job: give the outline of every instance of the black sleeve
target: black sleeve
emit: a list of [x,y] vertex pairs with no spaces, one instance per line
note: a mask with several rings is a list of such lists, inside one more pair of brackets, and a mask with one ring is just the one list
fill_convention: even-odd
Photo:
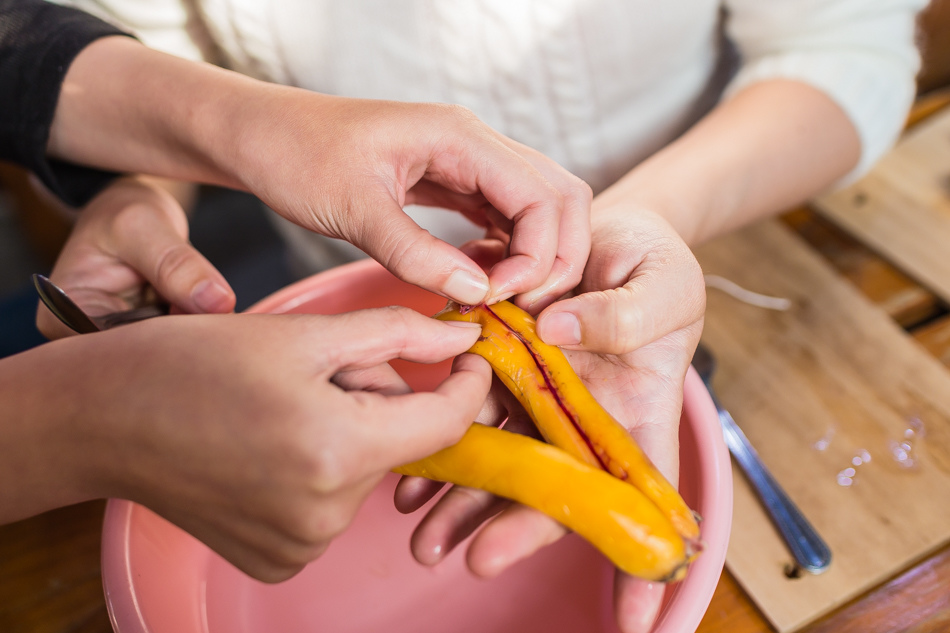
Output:
[[49,3],[44,0],[0,0],[0,159],[13,162],[35,173],[51,191],[71,206],[81,206],[102,189],[116,175],[110,173],[47,158],[46,147],[62,83],[69,66],[82,49],[100,37],[126,34],[112,26],[82,11]]

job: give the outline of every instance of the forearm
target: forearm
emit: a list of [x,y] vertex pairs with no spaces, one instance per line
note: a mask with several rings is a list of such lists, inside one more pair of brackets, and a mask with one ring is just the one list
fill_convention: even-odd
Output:
[[[0,421],[0,514],[0,524],[11,522],[55,508],[94,498],[85,467],[77,457],[85,453],[80,431],[84,411],[80,401],[72,399],[67,390],[57,389],[64,375],[69,373],[68,360],[55,358],[50,355],[52,344],[0,360],[0,400],[4,409]],[[94,456],[87,455],[87,463],[91,464]]]
[[833,184],[857,164],[861,149],[858,134],[845,113],[825,94],[803,83],[781,79],[755,83],[721,104],[683,136],[639,165],[595,200],[595,224],[598,210],[642,205],[663,215],[691,246],[700,243],[762,217],[779,212],[805,200]]
[[66,75],[50,134],[48,148],[51,156],[108,170],[147,173],[168,178],[188,180],[245,189],[241,176],[240,156],[234,151],[236,141],[241,135],[248,102],[258,103],[283,89],[207,64],[196,63],[152,50],[129,38],[111,37],[97,40],[79,54]]

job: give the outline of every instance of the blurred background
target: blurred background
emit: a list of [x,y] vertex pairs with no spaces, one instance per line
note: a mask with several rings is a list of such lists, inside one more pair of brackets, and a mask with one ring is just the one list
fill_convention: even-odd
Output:
[[[0,160],[0,357],[23,351],[44,341],[34,324],[37,299],[29,277],[34,273],[48,273],[70,229],[70,220],[33,193],[26,173]],[[296,279],[285,246],[266,216],[270,212],[254,197],[244,193],[212,187],[202,187],[191,220],[191,238],[194,245],[222,272],[237,293],[237,309],[241,310]],[[919,42],[923,57],[922,70],[918,77],[919,101],[932,103],[935,109],[950,102],[950,0],[933,0],[920,17]]]

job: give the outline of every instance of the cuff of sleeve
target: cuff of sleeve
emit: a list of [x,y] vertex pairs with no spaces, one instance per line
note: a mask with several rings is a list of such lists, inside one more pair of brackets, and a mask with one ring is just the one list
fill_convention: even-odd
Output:
[[[49,158],[46,153],[49,134],[59,97],[59,91],[50,94],[38,86],[36,94],[28,94],[23,103],[32,105],[34,109],[21,115],[27,131],[23,139],[23,151],[28,169],[36,174],[48,189],[67,204],[74,207],[82,206],[106,186],[117,174],[77,165]],[[93,29],[81,34],[64,28],[55,35],[63,44],[56,46],[54,41],[40,63],[39,76],[56,77],[56,83],[60,85],[75,57],[90,43],[102,37],[117,35],[127,35],[103,24],[101,28]]]
[[796,52],[763,57],[744,66],[728,86],[725,93],[726,98],[753,83],[773,79],[791,79],[806,83],[825,93],[845,112],[857,130],[862,148],[860,160],[855,168],[835,184],[835,189],[844,186],[860,178],[890,149],[902,131],[916,91],[914,70],[892,59],[865,53],[843,53],[837,50],[833,55],[820,52]]

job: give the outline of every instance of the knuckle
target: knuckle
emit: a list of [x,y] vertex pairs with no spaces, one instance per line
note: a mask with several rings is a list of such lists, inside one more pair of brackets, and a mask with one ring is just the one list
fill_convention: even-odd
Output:
[[400,306],[390,306],[385,308],[384,319],[390,332],[398,335],[395,339],[400,348],[407,346],[413,337],[419,335],[419,328],[429,324],[428,321],[420,321],[418,313],[408,307]]
[[306,478],[313,494],[320,496],[328,496],[338,491],[346,486],[348,482],[348,470],[340,453],[332,446],[325,445],[311,451],[306,468],[307,473]]
[[386,250],[390,253],[388,260],[388,267],[398,272],[401,276],[411,278],[417,277],[421,271],[431,270],[432,251],[412,236],[401,235],[392,238],[392,242]]
[[245,570],[253,577],[262,582],[270,584],[277,584],[288,580],[299,573],[305,566],[307,562],[297,563],[289,563],[282,560],[272,560],[261,566],[252,570]]
[[247,575],[259,581],[272,584],[278,583],[288,579],[301,570],[303,566],[297,562],[290,561],[287,555],[288,545],[286,541],[279,540],[275,542],[237,542],[235,546],[219,551],[222,556]]
[[633,309],[623,309],[624,302],[608,300],[601,308],[602,312],[608,315],[607,324],[607,334],[604,352],[612,354],[622,354],[633,350],[639,342],[644,325],[642,319],[642,311]]
[[124,204],[115,214],[112,221],[114,231],[120,235],[126,235],[133,234],[137,231],[141,224],[141,217],[150,212],[147,203],[143,202],[139,202],[134,204]]
[[285,552],[285,562],[295,564],[305,564],[317,556],[326,548],[329,542],[344,532],[350,522],[350,516],[336,508],[336,504],[322,502],[308,503],[309,509],[298,511],[287,531],[289,535],[298,545]]
[[580,264],[570,263],[564,276],[563,281],[559,286],[567,290],[573,289],[579,286],[583,279],[583,262],[580,262]]
[[593,199],[593,191],[590,185],[585,181],[571,174],[569,183],[567,187],[568,195],[588,209]]
[[480,120],[471,109],[465,106],[457,104],[439,104],[439,106],[446,112],[449,117],[457,119],[463,122],[469,123],[480,122]]
[[159,253],[154,266],[154,280],[170,280],[186,271],[195,260],[196,253],[186,244],[181,243],[170,246]]

